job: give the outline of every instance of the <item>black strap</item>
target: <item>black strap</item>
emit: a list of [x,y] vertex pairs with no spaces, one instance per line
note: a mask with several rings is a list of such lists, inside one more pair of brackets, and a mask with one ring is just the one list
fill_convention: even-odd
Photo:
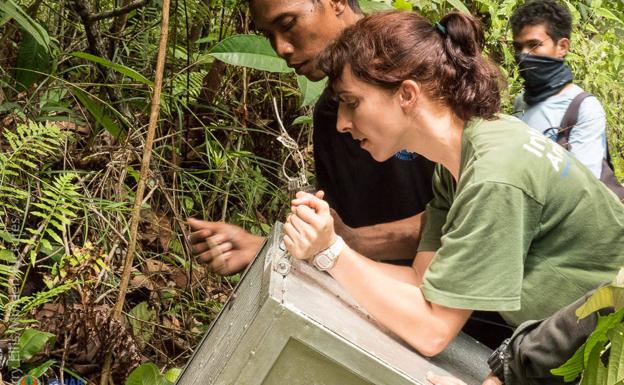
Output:
[[[569,138],[572,128],[577,124],[580,106],[584,99],[592,95],[586,92],[580,92],[572,101],[568,107],[562,119],[557,135],[557,142],[563,147],[570,151]],[[609,153],[608,144],[607,145],[606,152],[607,154],[606,159],[603,159],[600,180],[617,195],[620,200],[624,202],[624,186],[621,185],[614,174],[614,170]]]
[[577,123],[580,106],[584,99],[592,95],[586,92],[581,92],[572,100],[565,113],[560,124],[559,129],[557,133],[557,142],[563,147],[568,150],[570,150],[569,139],[570,133],[572,129]]

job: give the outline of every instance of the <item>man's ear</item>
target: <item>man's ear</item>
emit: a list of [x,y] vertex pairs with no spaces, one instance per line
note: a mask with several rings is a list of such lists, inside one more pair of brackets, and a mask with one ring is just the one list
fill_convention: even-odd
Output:
[[348,6],[347,0],[329,0],[329,1],[331,8],[337,16],[342,15]]
[[400,106],[403,108],[409,108],[413,107],[416,103],[420,94],[421,90],[419,84],[412,80],[404,80],[401,84],[397,93],[398,94]]
[[570,40],[567,38],[562,38],[556,43],[557,57],[562,58],[564,58],[567,54],[569,50],[570,46]]

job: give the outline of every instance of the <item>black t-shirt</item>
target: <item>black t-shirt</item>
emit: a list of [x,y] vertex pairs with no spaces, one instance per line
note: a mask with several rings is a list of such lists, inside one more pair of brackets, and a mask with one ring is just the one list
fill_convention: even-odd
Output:
[[401,160],[395,157],[383,162],[377,162],[348,134],[339,133],[336,129],[338,106],[326,89],[315,106],[313,121],[314,127],[313,134],[315,169],[318,187],[325,191],[327,200],[331,207],[335,209],[346,224],[352,227],[358,227],[394,221],[412,216],[424,210],[426,205],[432,197],[432,189],[431,180],[435,164],[421,156],[411,160]]

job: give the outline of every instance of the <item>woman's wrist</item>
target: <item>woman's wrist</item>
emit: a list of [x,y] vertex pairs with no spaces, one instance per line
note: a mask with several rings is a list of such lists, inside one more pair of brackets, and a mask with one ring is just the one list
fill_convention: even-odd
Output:
[[331,238],[335,239],[330,245],[330,246],[324,249],[315,255],[312,260],[313,265],[318,269],[322,271],[326,271],[332,268],[335,264],[338,257],[343,250],[346,246],[345,242],[341,237],[334,234]]

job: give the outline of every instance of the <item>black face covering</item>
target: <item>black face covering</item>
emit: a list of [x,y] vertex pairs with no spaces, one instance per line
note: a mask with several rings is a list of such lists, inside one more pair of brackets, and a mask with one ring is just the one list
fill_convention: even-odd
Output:
[[571,71],[565,64],[563,59],[543,56],[524,54],[517,54],[516,61],[520,70],[520,74],[525,80],[524,88],[525,86],[524,101],[529,105],[533,105],[540,102],[557,93],[573,80],[573,76]]

